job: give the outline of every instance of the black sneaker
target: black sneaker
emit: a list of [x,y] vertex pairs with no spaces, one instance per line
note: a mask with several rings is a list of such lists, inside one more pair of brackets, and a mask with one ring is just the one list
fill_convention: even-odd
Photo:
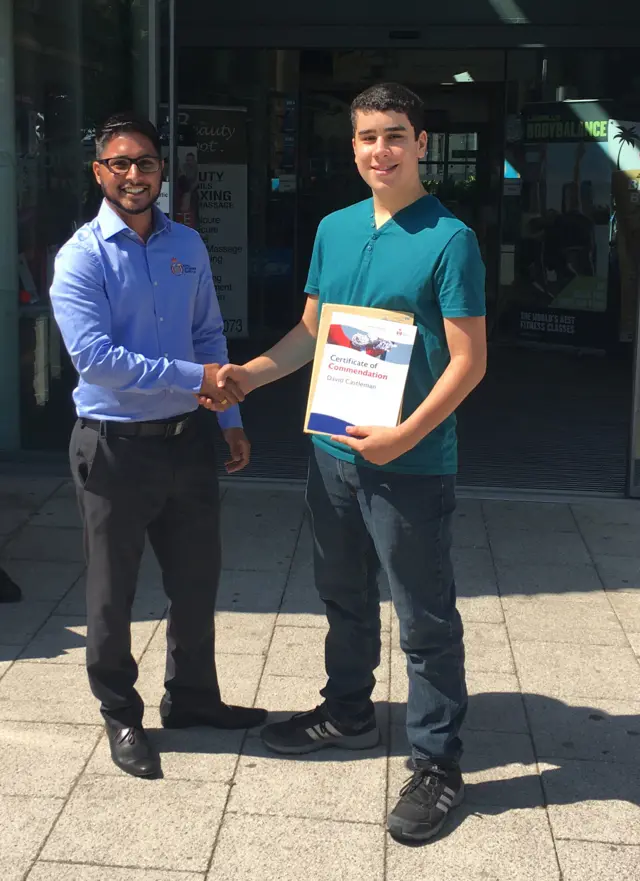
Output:
[[414,760],[415,772],[400,791],[400,799],[388,817],[387,826],[389,832],[394,838],[411,841],[425,841],[436,835],[444,824],[450,810],[461,803],[464,797],[464,785],[459,767],[443,768],[431,763]]
[[356,727],[347,727],[333,721],[329,715],[324,704],[311,711],[296,714],[286,721],[267,725],[262,730],[260,735],[263,742],[269,749],[277,753],[294,755],[307,753],[331,746],[354,750],[365,749],[375,747],[379,742],[379,731],[374,715],[367,721]]

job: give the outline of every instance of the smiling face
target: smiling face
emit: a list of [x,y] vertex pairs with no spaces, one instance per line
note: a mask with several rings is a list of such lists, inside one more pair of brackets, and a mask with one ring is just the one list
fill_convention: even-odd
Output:
[[392,110],[367,112],[358,110],[355,116],[355,128],[353,142],[355,160],[359,173],[376,196],[392,190],[408,192],[414,190],[419,182],[418,160],[424,157],[426,151],[427,135],[425,131],[416,134],[406,114]]
[[[162,181],[162,162],[157,171],[144,174],[134,163],[125,174],[117,174],[101,162],[96,161],[93,165],[94,174],[106,199],[123,215],[140,215],[149,210],[159,197]],[[117,135],[107,142],[99,158],[101,161],[119,157],[126,157],[130,159],[140,159],[145,156],[159,159],[157,152],[150,140],[143,135],[132,132],[125,134]]]

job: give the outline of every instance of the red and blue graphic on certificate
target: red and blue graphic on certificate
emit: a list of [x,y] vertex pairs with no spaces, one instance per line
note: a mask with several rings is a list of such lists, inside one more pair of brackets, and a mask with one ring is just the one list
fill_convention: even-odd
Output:
[[398,424],[409,366],[416,333],[416,326],[381,318],[374,318],[335,311],[325,340],[317,340],[322,350],[305,430],[312,433],[343,434],[348,425],[375,425],[392,427]]

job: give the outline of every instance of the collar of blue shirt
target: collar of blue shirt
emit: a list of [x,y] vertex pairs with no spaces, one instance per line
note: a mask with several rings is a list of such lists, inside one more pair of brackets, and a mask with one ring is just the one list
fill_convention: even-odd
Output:
[[[111,207],[105,198],[101,205],[97,218],[104,239],[107,240],[124,231],[133,232],[124,221]],[[158,207],[153,205],[154,229],[152,236],[171,228],[171,222],[166,216]]]

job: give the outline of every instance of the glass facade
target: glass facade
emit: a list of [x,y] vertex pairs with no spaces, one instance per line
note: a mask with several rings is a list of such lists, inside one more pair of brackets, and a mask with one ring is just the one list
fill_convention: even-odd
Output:
[[91,161],[94,156],[93,138],[97,126],[111,113],[132,107],[147,113],[148,45],[144,3],[95,0],[35,0],[14,3],[14,61],[18,248],[21,443],[24,448],[56,448],[66,445],[72,412],[70,394],[75,382],[74,372],[62,349],[60,337],[51,315],[48,293],[55,254],[76,228],[96,213],[100,195],[92,180]]
[[[531,469],[544,467],[544,458],[554,456],[553,434],[566,452],[578,433],[582,445],[591,436],[617,468],[616,491],[627,467],[638,300],[640,155],[640,78],[632,49],[485,49],[216,47],[190,44],[187,30],[170,31],[169,2],[149,0],[13,0],[13,77],[16,160],[20,445],[28,449],[64,448],[72,419],[71,392],[75,379],[49,311],[48,292],[55,253],[76,227],[95,214],[99,197],[90,172],[95,128],[111,112],[132,108],[158,119],[169,171],[163,208],[200,231],[208,246],[234,358],[245,358],[276,339],[296,321],[303,305],[306,274],[317,224],[324,215],[367,195],[353,166],[348,104],[365,84],[389,79],[406,83],[423,97],[427,109],[428,151],[420,169],[424,185],[476,231],[487,268],[488,329],[493,361],[502,376],[519,376],[517,391],[488,381],[484,400],[507,438],[532,431],[542,458],[531,457]],[[544,416],[550,401],[555,417]],[[517,413],[511,426],[505,413]]]

